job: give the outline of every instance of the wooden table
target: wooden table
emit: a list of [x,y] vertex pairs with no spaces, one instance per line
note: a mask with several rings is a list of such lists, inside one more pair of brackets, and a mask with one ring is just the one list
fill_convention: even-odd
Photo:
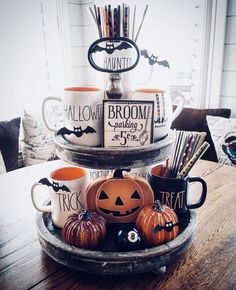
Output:
[[225,165],[199,160],[190,174],[204,176],[208,186],[208,193],[206,202],[198,211],[198,222],[192,245],[186,253],[161,276],[149,273],[127,276],[101,276],[78,272],[62,266],[46,255],[40,247],[35,226],[35,210],[32,205],[30,195],[31,185],[40,178],[47,175],[52,169],[59,167],[62,163],[61,161],[54,161],[14,171],[1,176],[0,177],[0,289],[6,290],[11,289],[117,289],[193,289],[236,289],[236,169]]

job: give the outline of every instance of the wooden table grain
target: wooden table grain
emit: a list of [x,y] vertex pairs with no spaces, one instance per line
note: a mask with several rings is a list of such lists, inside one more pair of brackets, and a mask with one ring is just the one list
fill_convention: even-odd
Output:
[[[43,252],[38,241],[35,223],[35,211],[31,203],[30,192],[31,185],[40,178],[48,174],[51,170],[60,166],[62,161],[54,161],[14,171],[0,176],[0,289],[85,289],[137,289],[214,289],[236,289],[236,168],[211,162],[199,160],[191,172],[191,176],[203,176],[207,182],[208,190],[206,202],[198,211],[198,221],[192,245],[189,249],[177,262],[167,269],[166,273],[160,276],[150,273],[146,273],[134,275],[110,276],[102,276],[79,272],[64,267],[54,261]],[[193,185],[191,191],[198,191]]]

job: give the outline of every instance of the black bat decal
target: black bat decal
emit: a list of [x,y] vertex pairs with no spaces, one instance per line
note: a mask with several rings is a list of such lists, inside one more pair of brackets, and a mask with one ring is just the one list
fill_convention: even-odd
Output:
[[60,191],[59,190],[63,191],[70,192],[69,188],[66,186],[65,185],[59,186],[59,183],[53,181],[53,183],[49,183],[51,182],[46,178],[41,178],[43,179],[39,180],[39,184],[40,183],[44,185],[47,185],[48,187],[52,186],[53,190],[56,192]]
[[94,53],[98,52],[105,51],[109,54],[111,54],[115,51],[117,50],[121,50],[125,49],[132,48],[132,47],[129,43],[122,41],[119,45],[115,47],[114,43],[113,42],[109,43],[109,42],[106,43],[106,47],[105,48],[98,45],[95,45],[92,51]]
[[166,232],[171,232],[175,226],[188,226],[186,225],[190,222],[187,220],[181,220],[177,223],[175,224],[174,225],[172,221],[168,222],[165,223],[165,226],[163,226],[159,225],[159,224],[154,227],[152,231],[153,231],[154,235],[155,234],[160,231],[163,230],[168,231]]
[[152,65],[156,64],[157,62],[157,64],[165,67],[170,68],[169,64],[167,60],[157,61],[158,57],[159,56],[155,56],[149,52],[145,49],[140,51],[141,52],[141,56],[142,56],[147,59],[148,59],[149,64]]
[[80,137],[84,135],[82,134],[96,133],[96,132],[92,127],[88,126],[83,130],[81,127],[81,126],[77,127],[74,127],[74,130],[70,130],[64,127],[60,129],[57,133],[57,135],[62,135],[62,136],[66,134],[69,135],[73,134],[77,137]]

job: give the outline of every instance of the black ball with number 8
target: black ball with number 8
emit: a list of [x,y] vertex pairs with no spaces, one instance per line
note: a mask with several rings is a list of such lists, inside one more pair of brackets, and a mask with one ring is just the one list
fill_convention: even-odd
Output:
[[126,226],[122,226],[118,231],[116,236],[115,237],[115,242],[118,249],[122,251],[130,251],[139,249],[141,244],[141,237],[137,228],[131,225],[124,225]]

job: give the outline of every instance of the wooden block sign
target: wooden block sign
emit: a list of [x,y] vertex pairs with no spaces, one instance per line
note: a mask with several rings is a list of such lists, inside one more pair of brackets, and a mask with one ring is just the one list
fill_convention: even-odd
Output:
[[153,142],[153,119],[154,101],[147,101],[125,100],[103,100],[104,124],[104,147],[137,147],[149,144]]

